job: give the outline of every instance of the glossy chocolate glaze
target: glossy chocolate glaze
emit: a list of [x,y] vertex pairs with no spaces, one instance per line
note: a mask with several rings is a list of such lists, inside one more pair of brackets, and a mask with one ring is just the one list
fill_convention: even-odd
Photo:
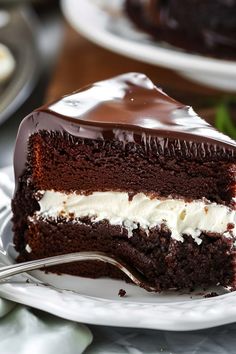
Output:
[[209,144],[215,148],[219,147],[227,151],[232,156],[236,156],[236,142],[215,129],[197,115],[191,108],[180,103],[169,97],[154,85],[144,74],[136,73],[127,73],[108,80],[99,82],[88,86],[51,104],[42,106],[24,119],[19,129],[15,151],[15,168],[16,180],[21,175],[25,167],[27,156],[27,143],[29,136],[41,130],[58,131],[65,132],[78,137],[93,139],[116,139],[125,143],[136,141],[148,141],[148,136],[154,136],[204,144]]

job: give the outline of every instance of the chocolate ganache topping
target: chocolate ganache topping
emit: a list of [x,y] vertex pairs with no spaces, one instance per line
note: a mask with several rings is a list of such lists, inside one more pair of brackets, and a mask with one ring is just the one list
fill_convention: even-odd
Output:
[[27,143],[29,136],[41,130],[58,131],[65,132],[81,138],[100,139],[116,139],[128,142],[134,141],[139,138],[146,139],[151,136],[208,144],[226,149],[234,157],[236,153],[236,142],[215,129],[196,114],[191,107],[183,105],[171,98],[154,85],[150,79],[141,73],[128,73],[87,86],[50,104],[44,106],[34,111],[22,121],[18,134],[15,151],[15,164],[16,178],[20,176],[25,166],[27,154]]

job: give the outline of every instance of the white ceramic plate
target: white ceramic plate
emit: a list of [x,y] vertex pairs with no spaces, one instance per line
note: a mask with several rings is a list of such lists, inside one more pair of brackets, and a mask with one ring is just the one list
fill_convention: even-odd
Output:
[[[0,284],[0,296],[21,303],[40,309],[64,318],[84,323],[115,326],[173,330],[190,330],[207,328],[229,323],[236,321],[236,293],[228,293],[222,288],[208,289],[207,293],[215,289],[221,295],[213,298],[204,298],[203,292],[188,293],[172,292],[159,294],[149,293],[142,289],[119,280],[101,279],[90,279],[64,275],[46,274],[40,271],[35,271],[28,274],[14,277],[7,282]],[[14,186],[12,168],[0,170],[0,263],[5,264],[14,263],[15,253],[12,243],[10,200]],[[120,288],[126,289],[127,296],[120,298],[118,294]]]
[[[13,8],[6,13],[9,18],[7,23],[0,25],[0,42],[6,45],[9,49],[13,56],[15,61],[15,68],[12,74],[4,85],[4,87],[0,87],[0,124],[10,117],[20,106],[28,98],[34,87],[41,71],[39,46],[36,39],[38,38],[38,31],[37,22],[33,14],[28,8],[20,9],[16,7],[11,7]],[[0,11],[0,15],[4,13]]]
[[223,90],[236,91],[236,61],[229,61],[210,58],[185,52],[163,44],[156,42],[148,35],[140,31],[128,20],[123,11],[123,6],[124,0],[61,0],[62,11],[67,19],[74,28],[83,35],[95,43],[120,54],[152,64],[169,68],[177,71],[182,75],[192,80],[208,86],[219,88]]

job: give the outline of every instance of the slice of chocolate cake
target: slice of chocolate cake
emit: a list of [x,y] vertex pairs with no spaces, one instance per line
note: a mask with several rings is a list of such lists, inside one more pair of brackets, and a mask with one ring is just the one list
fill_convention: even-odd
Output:
[[142,0],[125,0],[125,10],[131,20],[141,29],[149,33],[160,42],[166,42],[175,46],[186,50],[219,57],[231,59],[235,59],[236,55],[236,0]]
[[[16,193],[12,202],[15,246],[19,254],[19,261],[40,258],[69,252],[99,250],[118,257],[138,270],[159,290],[174,288],[192,288],[219,284],[234,288],[236,284],[235,253],[236,142],[216,130],[195,114],[192,109],[172,99],[155,86],[144,74],[130,73],[88,86],[51,104],[38,109],[23,120],[19,130],[15,152]],[[122,277],[121,273],[110,265],[98,262],[85,262],[58,266],[51,270],[89,277]]]

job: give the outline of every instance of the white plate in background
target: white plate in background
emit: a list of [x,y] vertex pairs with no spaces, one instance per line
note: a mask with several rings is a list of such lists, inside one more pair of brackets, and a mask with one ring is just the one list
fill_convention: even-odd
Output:
[[41,70],[39,47],[37,42],[38,30],[38,24],[36,20],[35,15],[30,9],[26,7],[21,8],[13,7],[9,10],[4,12],[0,10],[0,20],[1,22],[1,15],[6,14],[8,20],[4,23],[0,23],[0,43],[4,44],[9,50],[15,61],[15,66],[13,71],[9,78],[0,87],[0,124],[10,117],[30,95],[39,77]]
[[138,30],[125,15],[123,9],[124,0],[61,0],[61,8],[66,18],[75,29],[84,36],[95,43],[115,52],[138,60],[172,69],[191,80],[205,85],[223,90],[236,92],[236,61],[228,61],[190,53],[179,50],[172,47],[168,47],[154,40],[147,34]]

